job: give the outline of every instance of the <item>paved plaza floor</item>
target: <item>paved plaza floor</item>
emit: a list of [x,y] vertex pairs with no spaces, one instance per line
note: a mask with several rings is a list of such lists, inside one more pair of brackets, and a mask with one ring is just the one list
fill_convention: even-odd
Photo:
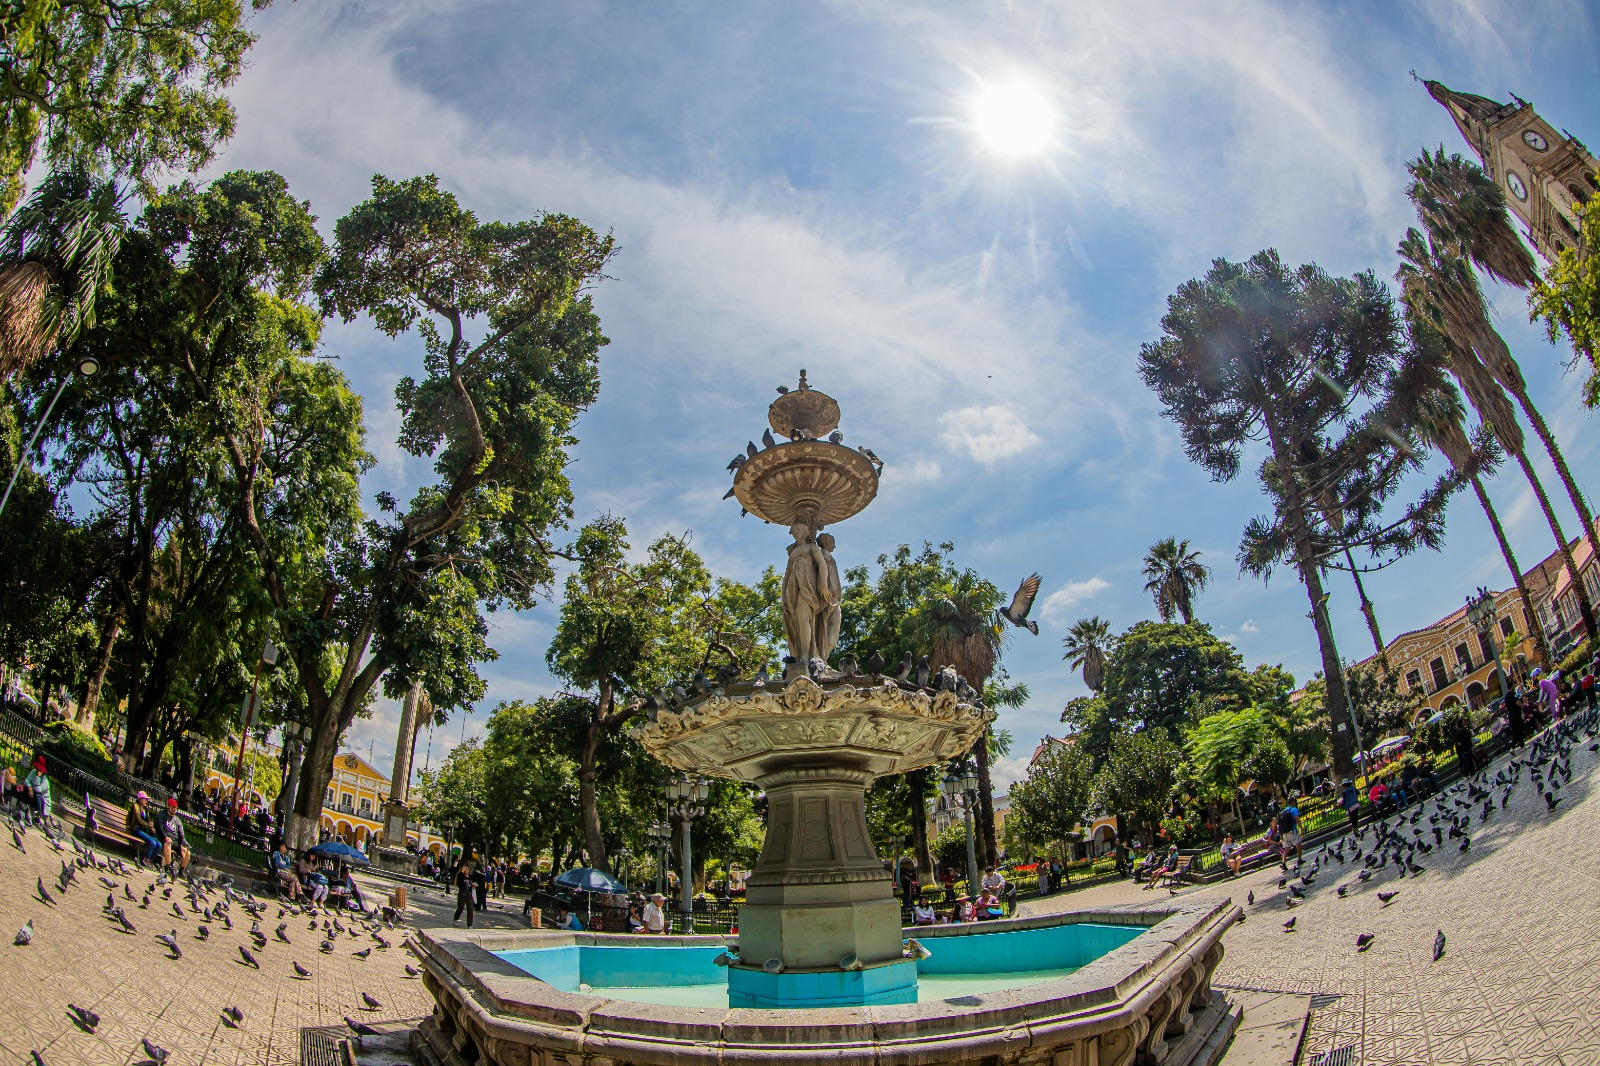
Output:
[[[1214,885],[1186,889],[1180,893],[1256,900],[1225,940],[1226,954],[1214,980],[1237,988],[1316,994],[1301,1063],[1312,1066],[1325,1054],[1351,1048],[1325,1061],[1364,1064],[1600,1064],[1600,762],[1585,735],[1572,749],[1571,778],[1552,813],[1526,771],[1503,812],[1495,789],[1495,813],[1480,823],[1481,804],[1473,808],[1469,852],[1452,840],[1417,860],[1425,873],[1399,878],[1393,864],[1364,883],[1355,880],[1362,863],[1325,860],[1302,905],[1289,910],[1277,865]],[[1148,904],[1153,894],[1127,881],[1027,903],[1025,914],[1120,903]],[[1433,962],[1433,941],[1440,930],[1447,936],[1444,956]],[[1376,934],[1366,952],[1356,950],[1360,933]],[[1387,907],[1378,900],[1378,892],[1399,891]],[[1487,771],[1491,778],[1509,762],[1504,757]],[[1340,899],[1337,886],[1349,883],[1348,895]],[[1297,920],[1291,933],[1282,927],[1291,916]],[[1307,852],[1308,867],[1320,848]],[[1432,829],[1425,814],[1419,828]]]
[[[114,893],[138,932],[129,934],[102,913],[108,890],[97,878],[126,882],[141,899],[155,875],[139,870],[131,878],[95,870],[78,870],[78,884],[60,893],[56,880],[63,859],[37,830],[26,834],[18,851],[8,828],[0,833],[0,1036],[0,1063],[32,1065],[35,1050],[48,1066],[100,1066],[147,1061],[141,1037],[169,1051],[172,1066],[204,1063],[246,1066],[299,1066],[306,1029],[342,1026],[346,1015],[383,1029],[384,1023],[422,1017],[433,1008],[420,980],[406,976],[405,966],[416,961],[403,944],[404,930],[381,932],[392,946],[382,950],[369,935],[336,937],[331,955],[318,950],[323,933],[310,931],[307,917],[280,917],[277,903],[269,900],[260,921],[269,943],[258,950],[248,937],[250,918],[239,905],[231,908],[232,932],[182,906],[184,917],[173,915],[172,903],[184,897],[181,887],[167,900],[158,888],[146,910]],[[408,925],[449,925],[454,900],[442,892],[409,886]],[[491,900],[490,911],[479,916],[481,926],[508,928],[519,924],[520,904]],[[75,1023],[68,1011],[69,1002],[101,1016],[92,1035]],[[377,1050],[385,1041],[373,1040],[374,1048],[357,1061],[385,1066],[407,1058]],[[376,879],[360,878],[369,899],[381,898],[392,887]],[[155,936],[175,930],[182,957],[174,958]],[[34,935],[27,947],[12,944],[16,931],[31,918]],[[225,1023],[223,1009],[237,1005],[245,1015],[236,1029]],[[243,944],[257,956],[259,970],[243,962],[237,949]],[[35,884],[41,876],[56,905],[41,903]],[[279,921],[287,921],[288,945],[273,937]],[[362,993],[372,995],[382,1006],[368,1009]],[[295,961],[311,972],[303,979],[294,972]],[[203,923],[211,933],[203,942],[196,933]]]

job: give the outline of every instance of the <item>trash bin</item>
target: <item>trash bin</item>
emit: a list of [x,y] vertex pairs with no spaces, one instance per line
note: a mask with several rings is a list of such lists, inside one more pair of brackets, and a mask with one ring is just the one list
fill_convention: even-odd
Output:
[[542,919],[542,910],[538,907],[531,907],[527,913],[530,927],[536,929],[540,928]]
[[393,908],[397,910],[404,910],[407,905],[407,893],[406,886],[400,885],[395,888],[391,894],[389,904]]

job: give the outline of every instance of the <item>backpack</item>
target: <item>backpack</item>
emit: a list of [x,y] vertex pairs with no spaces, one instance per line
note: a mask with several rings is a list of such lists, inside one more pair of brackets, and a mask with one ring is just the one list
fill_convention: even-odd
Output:
[[1286,833],[1293,830],[1295,823],[1295,817],[1290,808],[1286,808],[1277,816],[1277,824],[1280,830]]

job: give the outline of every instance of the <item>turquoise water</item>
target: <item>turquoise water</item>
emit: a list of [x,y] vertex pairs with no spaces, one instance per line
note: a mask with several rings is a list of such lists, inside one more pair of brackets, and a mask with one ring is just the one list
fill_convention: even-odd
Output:
[[[1143,928],[1083,923],[1033,929],[925,937],[920,941],[932,953],[918,964],[918,1003],[936,1002],[1035,984],[1064,977],[1137,936]],[[570,946],[496,953],[513,965],[563,991],[586,992],[618,999],[665,1005],[716,1008],[727,1007],[727,970],[712,962],[723,950],[718,946]]]

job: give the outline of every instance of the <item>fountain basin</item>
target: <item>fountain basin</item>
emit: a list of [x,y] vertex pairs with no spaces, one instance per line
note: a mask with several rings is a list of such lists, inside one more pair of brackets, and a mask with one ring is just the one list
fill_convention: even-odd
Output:
[[[422,1037],[446,1066],[474,1062],[505,1066],[553,1066],[557,1063],[811,1062],[820,1056],[873,1064],[1069,1062],[1127,1066],[1135,1060],[1158,1066],[1192,1066],[1213,1062],[1236,1020],[1230,1004],[1210,987],[1211,975],[1222,956],[1222,935],[1240,913],[1230,901],[1173,901],[1142,909],[1115,908],[970,925],[906,929],[930,949],[929,964],[962,967],[1066,960],[1066,974],[999,989],[960,988],[922,1002],[881,1006],[769,1009],[667,1004],[629,1000],[621,988],[594,987],[589,994],[566,990],[513,964],[514,952],[569,950],[566,983],[582,982],[588,950],[689,951],[687,955],[594,956],[592,975],[628,981],[675,975],[681,985],[708,984],[706,968],[731,937],[638,937],[584,933],[423,931],[417,943],[425,981],[436,1002],[435,1014],[422,1026]],[[1066,944],[1077,944],[1085,961],[1073,968]],[[930,970],[930,993],[945,982]],[[993,938],[1018,933],[1033,934],[1008,941]],[[1096,928],[1061,931],[1072,924]]]

